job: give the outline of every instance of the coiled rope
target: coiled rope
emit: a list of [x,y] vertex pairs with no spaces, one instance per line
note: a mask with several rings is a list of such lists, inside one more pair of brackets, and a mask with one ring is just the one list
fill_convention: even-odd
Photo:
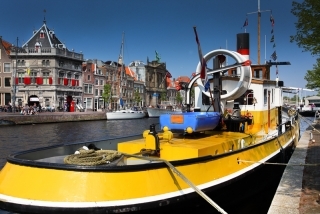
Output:
[[65,157],[64,159],[64,163],[68,164],[72,164],[86,166],[92,166],[97,165],[108,164],[113,161],[121,157],[122,153],[119,152],[114,150],[95,150],[91,149],[89,150],[81,149],[77,151],[80,153],[70,155]]
[[290,108],[288,111],[288,116],[292,117],[297,115],[297,113],[296,109]]

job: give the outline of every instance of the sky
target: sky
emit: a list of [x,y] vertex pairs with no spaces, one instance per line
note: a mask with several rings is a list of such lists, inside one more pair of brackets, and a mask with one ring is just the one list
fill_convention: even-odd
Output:
[[[303,79],[307,70],[312,70],[317,58],[296,45],[296,43],[290,43],[290,36],[296,33],[295,23],[298,19],[291,13],[292,5],[292,0],[169,0],[53,0],[1,0],[0,27],[0,35],[5,40],[16,45],[18,37],[18,45],[21,46],[30,39],[34,30],[38,30],[43,24],[44,16],[48,28],[55,31],[56,36],[66,45],[69,50],[74,49],[76,53],[82,51],[85,59],[96,59],[104,61],[110,60],[117,61],[120,51],[122,37],[124,33],[124,63],[128,64],[135,60],[140,60],[146,63],[147,58],[151,61],[156,59],[155,50],[160,56],[160,61],[166,63],[167,70],[176,78],[180,76],[190,76],[196,69],[199,59],[197,45],[193,29],[194,25],[197,30],[203,55],[213,50],[221,48],[236,51],[236,34],[246,32],[250,34],[250,59],[254,65],[258,63],[258,36],[257,13],[259,1],[261,14],[260,49],[260,62],[270,61],[272,52],[277,51],[277,61],[289,61],[291,65],[278,66],[279,79],[284,81],[285,86],[304,88],[307,82]],[[274,20],[273,32],[274,42],[270,42],[272,26],[270,20],[271,13]],[[271,79],[276,79],[276,66],[271,66]],[[249,24],[243,28],[246,18]],[[272,47],[275,42],[276,47]]]

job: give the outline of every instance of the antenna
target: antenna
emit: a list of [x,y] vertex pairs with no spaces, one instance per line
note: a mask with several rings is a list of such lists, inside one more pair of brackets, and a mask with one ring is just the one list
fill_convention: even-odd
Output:
[[43,21],[45,25],[46,23],[46,18],[45,20],[46,13],[46,9],[44,9],[43,13],[44,11],[44,21]]

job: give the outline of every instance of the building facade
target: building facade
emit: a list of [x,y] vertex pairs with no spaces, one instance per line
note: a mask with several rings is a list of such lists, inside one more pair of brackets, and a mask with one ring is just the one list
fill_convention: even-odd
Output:
[[39,30],[33,32],[33,36],[20,48],[16,47],[12,47],[10,54],[12,61],[12,82],[13,88],[12,97],[12,101],[16,106],[31,105],[35,104],[42,107],[52,107],[58,110],[75,111],[77,103],[82,103],[82,92],[83,88],[82,77],[82,70],[83,54],[70,50],[59,40],[54,31],[49,29],[45,20]]
[[0,37],[0,102],[1,110],[7,107],[12,102],[11,98],[12,90],[12,61],[10,57],[10,52],[12,45],[8,42],[2,39],[1,35]]

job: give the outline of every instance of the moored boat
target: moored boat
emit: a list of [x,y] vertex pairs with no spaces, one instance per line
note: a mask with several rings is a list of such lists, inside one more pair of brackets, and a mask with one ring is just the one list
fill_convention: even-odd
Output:
[[[252,67],[249,56],[240,54],[250,52],[242,50],[248,47],[249,34],[237,34],[239,47],[238,52],[221,49],[211,51],[203,57],[206,62],[212,61],[219,62],[206,73],[211,77],[209,88],[203,85],[201,78],[202,63],[198,64],[196,73],[187,86],[182,88],[186,93],[187,112],[172,114],[163,114],[159,117],[161,132],[154,123],[141,135],[112,139],[104,141],[55,146],[16,153],[9,156],[5,165],[0,174],[0,208],[13,212],[42,213],[120,213],[159,209],[196,198],[206,200],[215,210],[224,214],[233,203],[245,200],[252,187],[257,188],[268,183],[260,182],[259,176],[264,175],[270,167],[265,162],[286,162],[299,138],[299,119],[294,111],[290,111],[287,118],[282,118],[282,90],[283,82],[260,78],[252,78]],[[222,56],[229,56],[235,62],[228,66],[221,64]],[[258,65],[265,77],[269,77],[270,65]],[[195,101],[191,102],[191,91],[194,87]],[[194,112],[190,111],[192,102],[196,108]],[[234,70],[238,71],[239,75],[233,75]]]
[[150,118],[156,117],[160,117],[161,114],[169,114],[180,113],[182,112],[181,109],[176,108],[174,105],[172,105],[170,101],[163,101],[161,104],[154,107],[147,107],[147,109],[148,117],[152,117]]
[[140,119],[146,117],[145,111],[144,111],[139,107],[133,107],[130,109],[119,110],[117,111],[111,112],[107,112],[106,114],[107,120],[118,120],[135,119]]

